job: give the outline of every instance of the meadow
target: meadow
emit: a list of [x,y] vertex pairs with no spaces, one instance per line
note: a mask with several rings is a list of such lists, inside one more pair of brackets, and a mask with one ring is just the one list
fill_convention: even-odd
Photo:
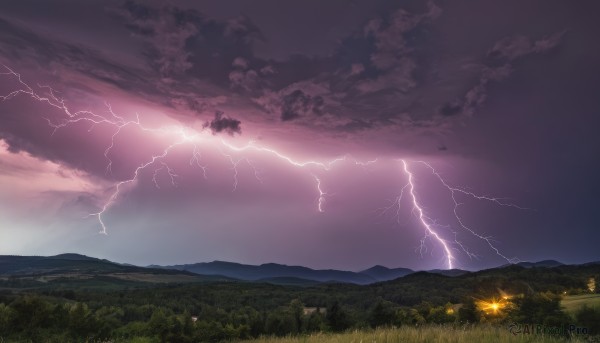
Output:
[[584,306],[590,307],[591,308],[600,309],[600,294],[585,294],[583,295],[574,295],[564,296],[561,302],[561,305],[564,309],[564,311],[570,314],[574,314],[578,310]]
[[492,342],[496,343],[551,342],[590,342],[592,338],[583,336],[570,338],[555,336],[530,334],[526,335],[521,334],[513,335],[506,326],[477,325],[473,326],[443,326],[427,325],[421,327],[403,326],[399,328],[382,328],[371,330],[358,330],[350,332],[337,334],[325,333],[319,333],[303,336],[277,338],[273,337],[265,337],[247,341],[243,343],[380,343],[393,342],[464,343],[476,342],[481,343]]

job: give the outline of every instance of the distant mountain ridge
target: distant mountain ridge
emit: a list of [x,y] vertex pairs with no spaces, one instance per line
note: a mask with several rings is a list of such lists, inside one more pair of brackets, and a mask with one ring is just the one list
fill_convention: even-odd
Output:
[[231,262],[217,261],[206,262],[168,266],[151,266],[161,268],[181,270],[203,275],[219,275],[247,281],[255,281],[267,279],[286,278],[292,278],[320,282],[335,282],[361,284],[368,284],[381,281],[367,274],[329,269],[330,270],[316,270],[300,266],[291,266],[273,263],[257,265],[249,265]]
[[387,281],[395,279],[401,277],[402,277],[415,272],[411,269],[405,268],[395,268],[391,269],[380,265],[375,266],[365,270],[361,271],[360,274],[367,275],[379,281]]
[[[300,266],[291,266],[274,263],[269,263],[258,265],[250,265],[232,262],[218,261],[166,266],[153,265],[146,267],[118,263],[74,253],[66,253],[53,256],[0,256],[0,277],[13,276],[21,277],[30,276],[44,279],[55,279],[61,277],[78,277],[85,276],[117,278],[145,282],[182,282],[241,281],[260,282],[284,285],[309,286],[321,283],[348,283],[362,285],[384,282],[403,278],[407,276],[430,275],[436,274],[448,277],[457,277],[474,272],[459,269],[418,271],[406,268],[390,268],[379,265],[357,272],[330,269],[318,270]],[[545,260],[537,262],[522,262],[490,269],[515,268],[560,268],[569,266],[554,260]],[[584,265],[592,265],[600,262],[590,262]]]
[[472,272],[464,270],[458,269],[432,269],[434,270],[429,270],[427,271],[428,273],[439,274],[441,275],[454,277],[459,276],[470,273]]
[[228,281],[232,279],[221,276],[206,276],[184,271],[160,268],[149,268],[118,263],[78,254],[68,253],[52,256],[28,256],[0,255],[0,281],[5,280],[9,277],[15,279],[25,279],[33,286],[66,280],[99,280],[103,282],[124,284],[163,283],[204,282],[215,281]]
[[[183,270],[202,275],[221,275],[247,281],[261,281],[277,283],[277,280],[294,279],[299,285],[303,279],[306,284],[313,282],[335,282],[359,284],[368,284],[393,280],[416,273],[426,273],[454,277],[460,276],[473,272],[459,269],[436,269],[418,272],[408,268],[393,268],[377,265],[365,270],[357,272],[334,270],[317,270],[299,266],[291,266],[273,263],[258,265],[250,265],[232,262],[218,261],[189,264],[184,264],[169,266],[158,266],[154,265],[150,267]],[[563,266],[563,263],[553,260],[544,260],[537,262],[521,262],[513,265],[507,264],[499,267],[517,266],[525,268],[550,268]]]
[[[541,260],[543,261],[533,262],[524,261],[513,264],[512,265],[514,265],[520,266],[526,268],[534,268],[532,267],[541,268],[550,268],[557,267],[565,265],[564,263],[554,260]],[[505,264],[501,266],[499,267],[501,268],[511,266],[511,265],[512,264]]]
[[526,268],[537,267],[550,267],[550,268],[564,265],[564,264],[558,261],[554,260],[542,260],[544,261],[532,262],[520,262],[516,264],[518,265]]
[[[416,272],[408,268],[388,268],[384,266],[377,265],[365,270],[358,272],[335,270],[331,269],[323,270],[317,270],[306,267],[298,266],[290,266],[281,264],[271,263],[256,265],[250,265],[232,262],[216,261],[212,262],[204,262],[192,264],[185,264],[169,266],[159,266],[153,265],[149,267],[183,270],[203,275],[221,275],[237,279],[248,281],[264,281],[278,283],[277,280],[291,279],[300,280],[305,280],[306,284],[317,282],[335,282],[361,284],[361,285],[388,281],[400,278]],[[458,269],[450,270],[432,270],[426,272],[450,276],[459,276],[470,272]]]

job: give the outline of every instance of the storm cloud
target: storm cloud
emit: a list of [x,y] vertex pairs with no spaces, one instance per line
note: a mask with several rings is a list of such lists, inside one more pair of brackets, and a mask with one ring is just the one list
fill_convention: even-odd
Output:
[[230,135],[234,135],[236,133],[241,135],[241,121],[236,119],[230,118],[225,116],[223,112],[219,111],[215,113],[215,117],[211,121],[204,124],[204,127],[209,128],[213,134],[224,132]]
[[[600,47],[596,43],[600,23],[588,14],[599,12],[594,1],[484,1],[306,1],[234,0],[227,2],[168,1],[44,2],[24,0],[0,3],[0,153],[0,207],[1,253],[48,254],[75,251],[125,262],[170,264],[218,259],[252,263],[277,262],[327,268],[364,269],[376,264],[417,268],[440,267],[443,253],[429,235],[426,254],[414,253],[425,233],[410,210],[401,159],[410,163],[419,195],[444,238],[469,245],[482,259],[469,259],[457,243],[452,246],[464,268],[492,267],[507,262],[456,222],[452,198],[437,177],[474,192],[504,197],[534,211],[497,206],[468,197],[457,199],[466,226],[494,239],[502,251],[525,260],[552,258],[569,263],[598,259],[596,221],[600,146],[597,133]],[[110,235],[98,238],[101,210]],[[405,194],[398,213],[389,203]],[[535,250],[523,236],[536,238]],[[578,244],[564,246],[564,235]]]

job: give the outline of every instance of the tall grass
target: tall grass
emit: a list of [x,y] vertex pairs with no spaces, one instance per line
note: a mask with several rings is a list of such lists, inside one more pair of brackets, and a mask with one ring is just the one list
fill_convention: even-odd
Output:
[[562,298],[561,304],[566,312],[573,315],[577,312],[577,310],[581,309],[584,305],[588,307],[600,309],[600,294],[587,294],[583,295],[578,295],[566,296]]
[[[370,343],[403,342],[451,343],[483,343],[544,342],[566,342],[565,338],[532,334],[526,335],[512,335],[506,327],[480,325],[478,326],[455,327],[449,326],[434,326],[412,327],[405,326],[398,328],[356,331],[338,334],[328,334],[322,333],[303,336],[277,338],[273,337],[265,337],[250,341],[244,341],[248,343]],[[586,342],[585,337],[569,339],[569,342]]]

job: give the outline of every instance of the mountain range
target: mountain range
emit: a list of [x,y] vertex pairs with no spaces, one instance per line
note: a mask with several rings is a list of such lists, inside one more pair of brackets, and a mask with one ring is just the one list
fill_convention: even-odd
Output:
[[[403,268],[389,268],[378,265],[362,271],[356,272],[330,269],[318,270],[300,266],[291,266],[273,263],[250,265],[230,262],[218,261],[166,266],[153,265],[146,267],[118,263],[77,254],[62,254],[48,257],[34,256],[0,256],[0,279],[11,277],[29,277],[35,280],[45,282],[49,280],[75,278],[80,279],[100,277],[104,280],[118,280],[122,282],[142,283],[147,282],[155,283],[182,282],[239,281],[262,282],[285,285],[308,286],[321,283],[347,283],[363,285],[393,280],[417,273],[413,269]],[[550,260],[536,262],[522,262],[515,265],[525,268],[550,268],[564,266],[561,262]],[[454,277],[472,273],[461,269],[443,270],[428,270],[427,273]]]
[[273,263],[257,265],[249,265],[230,262],[217,261],[200,263],[166,266],[158,266],[154,265],[150,267],[180,270],[203,275],[219,275],[247,281],[256,281],[277,282],[279,278],[291,278],[321,283],[324,282],[331,282],[361,284],[367,284],[395,279],[409,274],[415,271],[405,268],[390,269],[382,266],[376,266],[360,272],[343,271],[330,269],[324,270],[317,270],[299,266],[291,266]]
[[178,283],[224,281],[228,281],[232,279],[221,276],[206,276],[184,271],[160,268],[151,268],[122,264],[78,254],[62,254],[48,257],[38,256],[24,256],[0,255],[0,283],[5,282],[11,285],[15,284],[25,287],[37,287],[52,283],[61,283],[84,282],[88,285],[92,285],[96,287],[133,286],[156,283]]

